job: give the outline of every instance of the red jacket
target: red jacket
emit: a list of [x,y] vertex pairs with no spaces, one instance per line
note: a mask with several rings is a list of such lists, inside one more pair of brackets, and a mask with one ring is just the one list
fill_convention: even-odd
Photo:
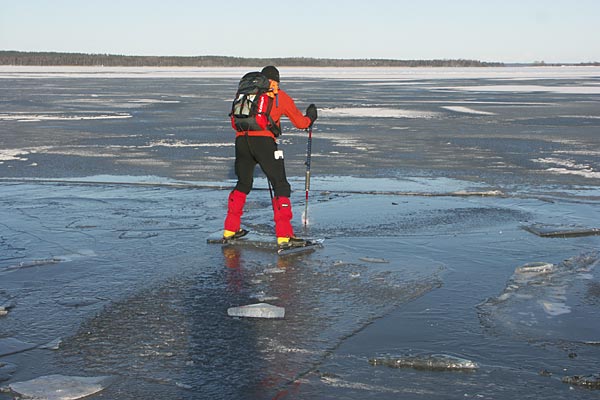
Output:
[[[283,90],[279,89],[277,94],[273,100],[273,104],[271,109],[270,116],[279,128],[280,126],[280,119],[282,115],[287,116],[294,126],[299,129],[305,129],[309,127],[311,123],[311,119],[305,116],[296,106],[292,98]],[[269,136],[274,138],[274,134],[268,130],[264,130],[262,131],[241,131],[236,132],[236,137],[245,135],[246,133],[250,136]]]

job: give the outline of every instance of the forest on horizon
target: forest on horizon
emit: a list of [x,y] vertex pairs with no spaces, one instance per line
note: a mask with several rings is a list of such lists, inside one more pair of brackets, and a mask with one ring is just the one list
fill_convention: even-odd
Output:
[[0,65],[27,66],[72,66],[143,67],[147,66],[156,67],[252,67],[268,65],[274,65],[282,67],[500,67],[516,65],[529,66],[560,66],[564,65],[587,66],[600,66],[600,62],[562,63],[547,63],[543,61],[535,61],[531,63],[510,64],[501,62],[492,62],[464,59],[442,59],[420,60],[386,59],[346,59],[324,58],[295,57],[273,58],[255,58],[224,56],[139,56],[108,54],[98,54],[55,52],[40,52],[6,51],[0,50]]
[[275,58],[252,58],[225,56],[132,56],[124,55],[48,52],[0,51],[0,65],[31,66],[126,66],[137,67],[145,66],[166,67],[241,67],[267,65],[309,67],[493,67],[504,66],[504,63],[459,59],[419,60],[375,59],[338,59],[297,57]]

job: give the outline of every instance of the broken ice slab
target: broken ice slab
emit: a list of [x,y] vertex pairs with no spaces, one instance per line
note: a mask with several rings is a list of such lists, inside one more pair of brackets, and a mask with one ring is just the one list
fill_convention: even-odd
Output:
[[8,314],[9,310],[13,308],[16,304],[11,300],[4,300],[0,297],[0,317],[6,316]]
[[528,275],[536,275],[549,274],[554,272],[557,268],[555,264],[544,262],[531,262],[533,263],[528,263],[515,269],[515,274]]
[[258,303],[254,304],[236,307],[232,307],[227,310],[228,315],[234,317],[262,318],[284,318],[285,314],[285,308],[276,306],[266,303]]
[[540,237],[553,237],[557,238],[576,237],[600,235],[600,228],[593,228],[576,225],[558,225],[536,224],[525,226],[522,228]]
[[261,291],[257,293],[250,296],[250,297],[259,301],[260,302],[272,301],[280,299],[276,296],[271,296],[267,295],[264,291]]
[[8,386],[10,390],[25,398],[52,400],[70,400],[79,399],[99,392],[105,389],[111,383],[111,377],[106,376],[92,377],[65,376],[63,375],[49,375],[36,378],[28,381],[12,383]]
[[358,259],[365,262],[374,263],[389,263],[389,260],[383,259],[385,258],[371,257],[361,257]]
[[4,356],[21,352],[37,347],[37,344],[26,343],[14,338],[0,338],[0,356]]
[[593,389],[600,389],[600,374],[591,374],[593,375],[578,376],[580,375],[571,376],[567,376],[562,378],[562,382],[568,384],[577,386],[581,386]]
[[57,338],[53,340],[52,341],[38,347],[41,349],[52,350],[57,350],[59,349],[61,344],[62,344],[62,340],[61,338]]
[[472,371],[480,368],[476,362],[466,359],[450,355],[442,354],[428,354],[424,355],[414,355],[392,356],[377,357],[369,359],[369,364],[376,366],[381,365],[393,368],[409,368],[421,370],[442,371]]
[[21,262],[17,264],[6,267],[6,270],[12,270],[28,268],[39,266],[50,265],[59,263],[64,260],[59,258],[53,257],[52,258],[27,261]]

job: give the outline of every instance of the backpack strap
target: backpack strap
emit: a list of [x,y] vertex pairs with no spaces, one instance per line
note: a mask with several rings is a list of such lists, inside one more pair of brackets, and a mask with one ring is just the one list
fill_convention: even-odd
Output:
[[278,97],[276,94],[274,99],[270,96],[267,98],[269,98],[269,102],[267,108],[266,115],[268,119],[268,122],[267,129],[272,132],[275,137],[279,137],[281,134],[281,130],[280,128],[272,118],[270,114],[272,109],[274,100],[277,102],[277,106],[278,104]]

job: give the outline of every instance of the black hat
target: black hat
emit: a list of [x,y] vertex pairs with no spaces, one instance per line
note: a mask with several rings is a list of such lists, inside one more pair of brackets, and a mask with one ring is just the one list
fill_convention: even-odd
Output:
[[279,72],[277,68],[273,66],[267,66],[262,69],[261,73],[267,77],[268,78],[277,82],[280,82],[280,77]]

